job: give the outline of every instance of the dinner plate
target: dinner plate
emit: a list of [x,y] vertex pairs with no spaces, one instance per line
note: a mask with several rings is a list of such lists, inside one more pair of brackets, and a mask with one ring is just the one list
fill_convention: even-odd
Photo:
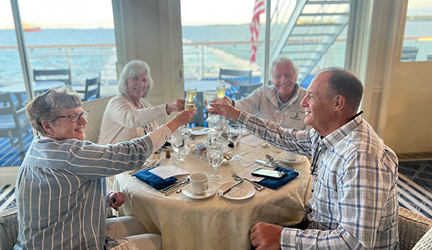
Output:
[[216,189],[213,185],[209,185],[209,187],[204,194],[202,194],[198,195],[193,193],[191,185],[186,185],[182,190],[182,194],[186,196],[187,197],[194,199],[204,199],[213,196],[215,193]]
[[304,156],[300,156],[296,159],[298,160],[288,160],[283,158],[279,156],[278,157],[277,155],[276,160],[284,163],[288,163],[292,164],[304,162],[304,161],[308,158]]
[[209,128],[202,128],[204,129],[196,130],[191,132],[192,135],[204,135],[208,133],[209,132]]
[[[235,187],[227,194],[223,196],[224,198],[234,200],[242,200],[247,199],[251,197],[255,194],[255,190],[253,186],[249,183],[248,182],[244,182],[239,185]],[[222,193],[237,182],[232,181],[222,184],[219,188],[218,193]]]

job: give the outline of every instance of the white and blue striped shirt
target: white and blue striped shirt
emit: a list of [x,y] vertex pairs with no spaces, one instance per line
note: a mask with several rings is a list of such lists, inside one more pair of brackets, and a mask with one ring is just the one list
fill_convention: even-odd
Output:
[[394,152],[384,144],[368,123],[358,116],[324,138],[313,129],[302,131],[285,129],[272,122],[257,118],[246,113],[242,112],[238,118],[238,122],[252,132],[277,147],[315,158],[316,167],[314,174],[313,193],[309,205],[312,211],[307,217],[312,221],[307,230],[284,228],[280,238],[281,249],[399,249],[398,226],[397,176],[398,166],[398,161]]
[[164,143],[171,133],[165,125],[161,128],[155,131],[148,136],[128,142],[103,146],[86,141],[81,141],[73,139],[57,140],[47,138],[35,137],[20,168],[16,185],[16,197],[18,209],[19,235],[15,249],[109,249],[119,244],[105,236],[106,185],[104,177],[113,175],[136,168],[142,165],[153,151],[153,146],[157,149]]

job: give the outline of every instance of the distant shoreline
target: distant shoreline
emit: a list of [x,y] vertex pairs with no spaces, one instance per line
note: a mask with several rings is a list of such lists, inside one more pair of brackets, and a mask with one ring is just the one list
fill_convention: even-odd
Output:
[[407,16],[407,21],[431,21],[432,19],[432,15],[425,15],[421,16],[418,15],[414,16]]

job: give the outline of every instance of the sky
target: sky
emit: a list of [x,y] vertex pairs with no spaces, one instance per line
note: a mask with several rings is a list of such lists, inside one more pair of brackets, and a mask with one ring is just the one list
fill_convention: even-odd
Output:
[[[113,23],[112,4],[111,0],[75,0],[71,1],[57,0],[18,0],[22,23],[26,23],[45,28],[113,28]],[[183,25],[216,25],[239,24],[247,24],[251,23],[253,8],[255,0],[181,0],[182,22]],[[10,0],[0,0],[0,29],[13,29],[13,18],[10,4]],[[432,0],[409,0],[409,8],[424,12],[432,16]],[[260,20],[264,20],[263,14]]]

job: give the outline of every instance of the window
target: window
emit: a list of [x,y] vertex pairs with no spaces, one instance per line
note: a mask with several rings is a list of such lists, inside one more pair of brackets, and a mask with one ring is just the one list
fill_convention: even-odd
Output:
[[405,28],[403,45],[401,57],[401,61],[407,62],[408,61],[432,61],[432,2],[427,0],[409,0]]
[[[65,86],[75,91],[84,90],[86,79],[95,77],[100,74],[102,79],[101,97],[107,96],[117,93],[117,79],[115,65],[117,59],[115,43],[112,5],[110,0],[98,0],[92,1],[80,0],[67,2],[39,0],[0,1],[0,93],[11,92],[17,109],[24,108],[30,98],[27,94],[25,80],[27,75],[33,76],[33,70],[67,70],[67,72],[57,76],[51,75],[44,80],[56,80],[47,82],[35,81],[41,79],[29,79],[35,95],[42,93],[51,87],[58,87]],[[1,148],[0,153],[0,166],[20,166],[22,158],[33,138],[30,127],[27,131],[19,134],[7,135],[0,139]],[[20,17],[23,30],[23,42],[18,42],[12,7],[18,6],[14,3],[18,3]],[[30,62],[23,75],[22,60]],[[0,102],[1,106],[5,107],[5,102]],[[23,48],[22,53],[17,48]],[[2,122],[3,126],[7,122]]]

